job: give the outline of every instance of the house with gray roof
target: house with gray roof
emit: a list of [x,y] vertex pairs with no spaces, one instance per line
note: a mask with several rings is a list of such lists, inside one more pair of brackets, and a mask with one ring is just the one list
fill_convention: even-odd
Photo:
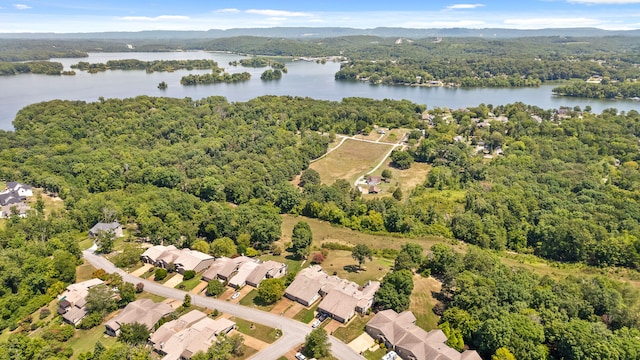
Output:
[[376,281],[369,281],[363,287],[359,287],[356,283],[345,280],[337,284],[331,288],[318,306],[318,310],[327,314],[333,318],[343,323],[347,322],[357,313],[364,314],[370,309],[374,301],[375,294],[380,287],[380,283]]
[[154,265],[156,264],[162,254],[166,251],[178,250],[175,246],[171,245],[167,246],[160,245],[156,245],[146,249],[141,255],[141,260],[146,263]]
[[105,328],[105,332],[111,336],[119,336],[121,325],[137,323],[145,325],[151,331],[159,320],[173,312],[173,308],[169,304],[163,303],[155,303],[149,299],[141,299],[130,303],[113,319],[106,323]]
[[246,263],[257,263],[259,260],[244,256],[240,256],[233,258],[222,257],[215,260],[211,265],[203,274],[202,279],[206,281],[210,281],[213,279],[219,279],[223,281],[229,281],[232,277],[236,275],[240,268]]
[[440,328],[428,332],[415,325],[416,319],[414,315],[409,311],[405,311],[399,314],[393,310],[389,309],[377,313],[367,324],[365,328],[366,331],[373,339],[382,341],[390,349],[394,350],[402,359],[410,360],[481,360],[481,358],[475,350],[467,350],[461,353],[446,345],[447,338]]
[[13,191],[10,191],[6,192],[0,193],[0,206],[4,206],[9,205],[21,203],[21,202],[26,201],[26,197],[24,196],[20,196],[17,192]]
[[32,186],[24,184],[17,182],[12,182],[14,181],[11,182],[7,182],[5,191],[12,192],[17,192],[19,196],[24,197],[29,197],[33,196]]
[[99,234],[104,233],[112,232],[115,237],[120,237],[124,236],[121,224],[117,221],[112,222],[108,223],[99,222],[92,227],[89,231],[89,237],[92,238],[99,236]]

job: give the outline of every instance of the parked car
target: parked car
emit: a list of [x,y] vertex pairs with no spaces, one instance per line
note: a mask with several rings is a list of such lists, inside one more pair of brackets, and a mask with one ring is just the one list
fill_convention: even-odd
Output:
[[240,296],[240,292],[236,292],[232,295],[231,299],[236,299]]
[[296,359],[301,360],[306,360],[306,358],[302,353],[298,352],[295,355]]
[[317,328],[322,322],[322,321],[318,319],[316,320],[312,323],[312,328]]
[[328,315],[325,313],[321,313],[320,318],[319,316],[319,321],[322,322],[327,319]]

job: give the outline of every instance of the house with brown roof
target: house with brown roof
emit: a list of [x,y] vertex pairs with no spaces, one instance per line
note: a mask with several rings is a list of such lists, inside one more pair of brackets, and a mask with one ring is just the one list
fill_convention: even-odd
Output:
[[382,183],[382,178],[378,176],[367,176],[366,181],[369,186],[373,186],[378,185],[381,183]]
[[159,245],[154,246],[150,247],[144,251],[141,255],[141,259],[143,262],[155,265],[158,260],[162,254],[166,251],[177,250],[176,246],[171,245],[167,246]]
[[58,312],[62,317],[64,321],[75,326],[78,325],[87,314],[86,306],[86,298],[90,288],[105,283],[99,279],[91,279],[83,282],[69,285],[63,293],[57,298],[59,299],[58,306]]
[[248,263],[260,261],[244,256],[240,256],[235,258],[230,258],[222,257],[215,260],[211,265],[203,274],[202,279],[206,281],[210,281],[217,278],[223,281],[229,281],[238,271],[243,264]]
[[340,322],[345,323],[353,317],[357,313],[363,314],[370,309],[373,304],[375,294],[380,287],[380,283],[376,281],[369,281],[363,287],[359,287],[356,283],[347,280],[343,280],[329,291],[318,306],[318,311],[323,312]]
[[286,274],[287,270],[287,265],[276,261],[269,260],[259,264],[249,275],[246,279],[246,284],[256,288],[258,287],[261,281],[267,278],[281,278]]
[[159,327],[157,331],[151,335],[149,342],[156,353],[163,355],[163,360],[167,360],[190,359],[193,355],[199,351],[206,351],[213,343],[217,341],[217,336],[222,333],[226,334],[235,328],[235,323],[228,319],[222,318],[215,320],[210,318],[204,313],[198,310],[194,310],[177,319],[168,322]]
[[313,266],[303,269],[285,291],[285,296],[306,306],[309,306],[322,297],[324,297],[322,301],[318,306],[318,310],[327,314],[337,320],[342,322],[346,322],[354,316],[356,312],[363,313],[370,309],[374,301],[374,296],[380,286],[380,282],[368,282],[365,286],[361,287],[356,283],[334,276],[329,276],[318,264]]
[[320,292],[328,275],[319,265],[313,265],[300,271],[292,283],[287,288],[285,291],[285,297],[298,302],[305,306],[309,306],[319,299],[321,296]]
[[366,332],[376,340],[380,340],[390,349],[394,350],[402,359],[409,360],[482,360],[477,352],[473,350],[467,350],[461,353],[446,345],[447,338],[440,328],[428,332],[415,325],[416,319],[414,315],[409,311],[405,311],[399,314],[393,310],[389,309],[377,313],[367,324],[365,328]]
[[209,267],[214,261],[214,257],[199,251],[187,249],[182,249],[180,256],[174,260],[174,264],[177,272],[182,274],[186,271],[191,270],[197,273]]
[[162,318],[173,312],[172,308],[169,304],[163,303],[155,303],[149,299],[141,299],[130,303],[113,319],[106,323],[105,328],[105,332],[109,335],[114,337],[119,335],[121,325],[137,323],[144,324],[149,330],[153,329],[156,323]]

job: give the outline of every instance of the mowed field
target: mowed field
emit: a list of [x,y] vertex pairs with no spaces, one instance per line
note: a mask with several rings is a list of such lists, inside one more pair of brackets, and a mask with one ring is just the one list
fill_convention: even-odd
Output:
[[346,179],[351,185],[358,178],[374,168],[379,162],[383,160],[391,148],[391,145],[366,142],[351,139],[347,139],[341,146],[330,153],[325,157],[311,164],[310,167],[320,173],[321,181],[326,184],[332,184],[338,179]]

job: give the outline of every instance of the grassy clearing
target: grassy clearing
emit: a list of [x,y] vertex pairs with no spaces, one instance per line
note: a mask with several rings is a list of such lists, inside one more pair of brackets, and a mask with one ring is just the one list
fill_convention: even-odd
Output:
[[419,275],[414,275],[414,288],[410,298],[410,309],[416,317],[416,324],[426,330],[430,330],[436,328],[439,320],[438,316],[433,313],[432,309],[436,305],[437,300],[433,298],[432,293],[438,293],[441,289],[441,284],[433,278],[425,278]]
[[136,298],[137,300],[142,299],[150,299],[155,302],[157,303],[166,300],[166,299],[167,298],[147,292],[142,291],[144,292],[141,293],[136,295]]
[[90,264],[85,261],[84,263],[76,268],[76,282],[80,282],[92,279],[93,277],[93,272],[97,269],[92,265]]
[[339,339],[345,343],[348,343],[352,341],[363,333],[364,333],[366,323],[374,316],[370,315],[362,316],[357,314],[348,324],[346,327],[341,327],[335,330],[332,335]]
[[243,355],[238,357],[233,355],[229,358],[232,360],[239,360],[248,359],[259,352],[258,350],[247,346],[245,346]]
[[44,203],[44,212],[46,218],[53,212],[60,212],[65,210],[64,203],[62,199],[58,197],[54,197],[49,194],[45,194],[41,189],[36,189],[34,194],[35,196],[29,198],[27,202],[33,209],[37,200],[38,193],[40,195]]
[[182,282],[175,287],[182,290],[189,291],[191,290],[201,283],[202,274],[195,274],[197,275],[193,278]]
[[92,247],[93,245],[93,239],[86,238],[78,243],[79,246],[81,250],[86,250]]
[[379,281],[389,270],[393,264],[392,260],[374,257],[372,262],[366,261],[362,270],[354,271],[358,264],[351,256],[351,252],[343,250],[331,250],[328,255],[322,266],[329,274],[335,274],[339,277],[353,281],[360,285],[365,283],[370,280],[374,280]]
[[379,140],[382,142],[396,143],[404,137],[404,135],[410,132],[410,129],[402,128],[394,128],[396,129],[385,130],[386,134]]
[[258,289],[253,289],[239,301],[240,305],[252,307],[257,308],[263,311],[269,312],[275,307],[276,303],[270,304],[264,304],[258,296]]
[[311,168],[317,171],[320,175],[322,182],[326,184],[332,184],[338,179],[345,179],[351,183],[374,167],[385,157],[391,146],[384,144],[378,144],[348,139],[339,148],[332,152],[322,159],[310,165]]
[[384,165],[380,167],[377,171],[370,175],[381,176],[383,170],[390,170],[393,175],[389,183],[382,183],[377,186],[381,189],[381,193],[377,194],[366,195],[367,198],[371,197],[375,198],[380,197],[387,197],[392,196],[392,193],[395,188],[400,187],[405,199],[407,199],[412,190],[417,186],[422,184],[426,179],[427,175],[431,169],[431,165],[424,163],[418,163],[414,162],[410,168],[405,170],[400,170],[391,166],[391,161],[385,161]]
[[313,320],[315,316],[315,312],[320,302],[319,300],[316,304],[309,308],[302,309],[302,310],[295,315],[294,315],[293,319],[304,323],[308,323]]
[[285,242],[291,241],[291,236],[293,228],[298,221],[302,221],[306,222],[310,225],[313,236],[313,243],[312,248],[319,248],[323,242],[333,242],[346,243],[354,245],[359,244],[365,244],[372,248],[378,249],[389,248],[399,250],[402,245],[408,242],[412,242],[420,244],[426,249],[436,243],[441,243],[447,240],[443,238],[433,236],[417,238],[408,238],[385,235],[376,235],[363,233],[339,226],[335,226],[325,221],[299,216],[283,215],[282,234],[282,240]]
[[96,342],[100,341],[106,348],[110,348],[116,344],[117,338],[109,336],[104,333],[105,329],[103,325],[99,325],[89,330],[77,330],[72,338],[68,341],[67,345],[71,347],[74,351],[71,359],[77,359],[80,354],[89,351],[93,351]]
[[277,329],[266,326],[259,324],[252,323],[246,320],[238,318],[231,318],[231,320],[235,322],[237,326],[237,330],[242,333],[255,338],[262,341],[270,344],[277,340],[279,331]]

